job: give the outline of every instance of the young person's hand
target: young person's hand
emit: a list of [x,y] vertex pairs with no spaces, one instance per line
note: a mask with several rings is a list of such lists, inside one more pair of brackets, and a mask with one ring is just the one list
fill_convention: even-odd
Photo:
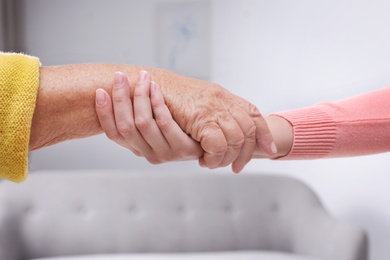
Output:
[[165,104],[163,96],[160,88],[156,83],[151,81],[150,75],[145,71],[141,71],[138,80],[134,89],[133,103],[131,97],[129,81],[124,74],[119,72],[115,73],[114,84],[111,95],[112,97],[103,89],[97,89],[96,94],[96,109],[99,121],[103,130],[110,139],[122,146],[129,149],[136,155],[145,157],[150,163],[155,164],[171,161],[178,161],[199,159],[203,154],[200,144],[184,133],[178,125],[173,119],[170,112]]
[[280,116],[274,115],[269,115],[264,117],[269,129],[272,134],[274,142],[277,148],[277,153],[271,155],[267,153],[263,150],[256,146],[253,158],[263,158],[274,159],[278,158],[283,157],[289,154],[289,153],[292,148],[294,140],[294,133],[293,128],[290,122],[284,118]]

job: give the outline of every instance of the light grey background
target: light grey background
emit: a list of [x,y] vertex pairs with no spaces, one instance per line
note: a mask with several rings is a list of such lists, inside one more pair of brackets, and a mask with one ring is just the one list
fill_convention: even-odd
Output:
[[210,51],[211,45],[210,36],[211,38],[210,18],[211,10],[209,1],[184,1],[182,2],[159,3],[154,9],[155,29],[155,39],[154,41],[155,47],[157,66],[170,70],[182,75],[204,79],[210,78]]
[[[210,79],[257,105],[264,114],[276,111],[306,106],[322,101],[332,101],[355,94],[379,88],[390,84],[390,2],[385,0],[337,0],[323,1],[301,0],[215,0],[210,2]],[[173,1],[153,0],[21,0],[21,23],[24,29],[22,33],[25,50],[30,54],[40,56],[43,65],[89,62],[133,63],[148,66],[157,66],[155,45],[156,39],[154,8],[160,3]],[[363,226],[369,233],[371,244],[371,260],[385,260],[390,254],[390,249],[387,244],[390,239],[390,198],[389,154],[378,155],[355,158],[289,162],[258,160],[252,161],[246,168],[243,174],[255,172],[276,172],[295,176],[305,181],[316,190],[331,213],[336,217]],[[117,168],[155,170],[190,170],[199,169],[196,162],[166,164],[161,166],[152,166],[110,142],[103,136],[68,142],[31,153],[31,169],[58,169]],[[230,172],[228,168],[218,171]]]

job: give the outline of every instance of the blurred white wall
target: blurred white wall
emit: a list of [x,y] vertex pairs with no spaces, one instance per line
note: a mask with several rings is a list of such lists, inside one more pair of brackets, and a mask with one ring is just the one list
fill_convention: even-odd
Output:
[[[360,0],[337,0],[323,1],[301,0],[215,0],[210,2],[211,12],[210,79],[257,105],[264,114],[276,111],[306,106],[322,101],[332,101],[362,92],[379,88],[390,84],[390,32],[388,28],[390,21],[390,2],[383,0],[364,1]],[[44,65],[89,62],[133,63],[148,66],[156,66],[155,7],[158,3],[172,1],[162,0],[107,0],[103,1],[83,0],[21,0],[24,48],[28,53],[39,56]],[[257,160],[250,163],[243,174],[257,172],[272,172],[293,175],[303,180],[315,189],[330,212],[337,218],[352,222],[363,227],[369,232],[372,260],[386,259],[390,254],[390,248],[386,245],[390,238],[390,188],[390,178],[389,153],[378,155],[354,158],[307,161],[275,161]],[[54,169],[119,168],[153,170],[198,170],[197,162],[173,163],[152,167],[146,161],[111,143],[103,136],[68,142],[31,153],[31,170]],[[177,2],[191,2],[184,0]]]

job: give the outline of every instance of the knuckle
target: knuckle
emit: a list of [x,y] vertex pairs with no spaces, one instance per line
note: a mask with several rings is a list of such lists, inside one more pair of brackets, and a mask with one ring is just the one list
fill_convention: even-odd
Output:
[[161,153],[159,157],[161,161],[161,163],[162,163],[174,161],[180,159],[185,155],[184,152],[180,151],[175,151],[169,150],[171,151],[165,151],[162,155]]
[[209,123],[202,124],[199,131],[200,135],[200,144],[201,142],[203,148],[209,152],[211,154],[219,155],[223,155],[227,151],[228,147],[227,143],[223,134],[221,130],[218,125],[214,122],[207,122]]
[[214,91],[214,95],[219,99],[221,99],[225,97],[226,96],[226,92],[220,87],[221,86],[215,85],[216,89]]
[[179,152],[170,150],[169,149],[165,149],[158,152],[154,151],[153,152],[146,155],[145,157],[150,164],[156,165],[175,160],[179,158],[181,158],[179,154]]
[[253,124],[251,127],[250,126],[246,132],[244,132],[245,137],[247,138],[245,139],[255,139],[256,135],[256,126]]
[[192,123],[190,132],[192,137],[196,139],[197,141],[201,141],[201,139],[207,137],[206,132],[209,131],[210,127],[216,127],[214,126],[209,126],[215,124],[217,124],[206,117],[207,116],[197,114],[194,121]]
[[134,131],[133,127],[130,126],[132,125],[125,123],[117,123],[117,128],[119,133],[124,137],[128,137],[132,135]]
[[113,102],[116,103],[120,103],[125,102],[126,98],[127,97],[117,95],[113,95],[112,98]]
[[240,149],[244,143],[246,139],[243,133],[240,133],[238,139],[231,143],[229,143],[229,145],[231,148],[237,150],[235,149]]
[[256,106],[250,103],[249,104],[249,115],[253,118],[261,118],[262,116],[260,112]]
[[134,89],[134,94],[133,92],[134,97],[137,96],[141,96],[143,95],[143,91],[142,87],[143,85],[138,82],[137,82]]
[[107,131],[106,134],[107,138],[108,138],[113,141],[115,142],[116,141],[120,140],[121,136],[119,133],[120,132],[114,131]]
[[137,117],[135,120],[135,124],[138,129],[143,130],[147,129],[149,126],[150,122],[151,121],[144,117]]
[[160,158],[152,156],[153,157],[148,157],[146,158],[148,162],[154,165],[162,164],[163,162]]
[[168,128],[169,126],[169,122],[167,118],[163,117],[158,117],[160,118],[156,118],[156,120],[155,120],[158,127],[162,130],[164,130]]
[[212,146],[212,148],[208,151],[211,155],[220,156],[224,155],[227,151],[228,149],[228,145],[225,143],[219,143],[221,144],[216,144]]

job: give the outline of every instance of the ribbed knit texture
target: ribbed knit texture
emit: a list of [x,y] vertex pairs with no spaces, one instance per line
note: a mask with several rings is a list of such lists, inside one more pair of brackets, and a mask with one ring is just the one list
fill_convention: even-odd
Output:
[[0,178],[5,178],[15,182],[21,182],[26,178],[28,165],[28,150],[31,125],[39,82],[39,70],[40,64],[37,58],[21,54],[7,53],[0,52],[0,147]]
[[333,149],[336,141],[336,124],[333,118],[324,111],[316,108],[309,109],[303,109],[283,112],[283,116],[293,123],[294,129],[294,140],[292,149],[288,155],[289,159],[295,159],[311,157],[315,157],[319,158],[324,157],[330,153]]
[[390,151],[390,87],[386,87],[378,90],[355,96],[332,103],[321,103],[311,107],[274,113],[273,115],[281,116],[290,122],[293,127],[294,135],[294,139],[292,148],[289,154],[279,159],[308,159],[357,156],[388,152]]

